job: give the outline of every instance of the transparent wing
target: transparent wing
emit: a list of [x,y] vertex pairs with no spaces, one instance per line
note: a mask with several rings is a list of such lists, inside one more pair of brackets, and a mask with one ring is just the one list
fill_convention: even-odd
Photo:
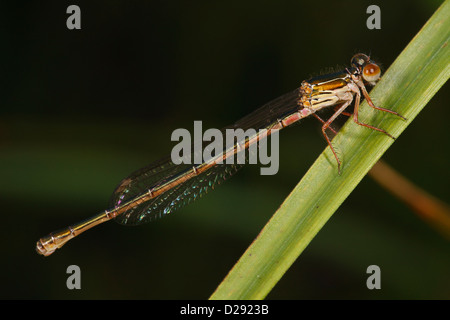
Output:
[[[114,218],[118,223],[128,225],[137,225],[151,221],[174,211],[202,196],[238,171],[244,164],[218,164],[192,178],[185,181],[155,198],[139,204]],[[166,158],[135,172],[121,182],[113,193],[110,202],[110,208],[114,209],[155,188],[184,175],[192,169],[193,164],[185,164],[175,165],[168,156]],[[298,89],[297,89],[266,104],[249,115],[236,122],[235,124],[223,129],[232,128],[240,128],[244,130],[251,128],[258,130],[268,128],[277,123],[278,119],[289,113],[293,112],[297,109]],[[249,154],[247,150],[244,155],[247,163]]]
[[[199,198],[239,170],[244,165],[216,165],[210,169],[183,183],[175,187],[155,198],[140,204],[135,207],[128,210],[115,218],[118,223],[128,225],[136,225],[152,221],[170,213]],[[118,205],[132,199],[134,192],[140,188],[135,184],[129,183],[122,192],[114,193],[111,202],[113,206]],[[165,183],[165,180],[153,180],[151,176],[147,181],[156,185]],[[183,171],[173,173],[182,175]],[[178,169],[179,165],[173,165]]]

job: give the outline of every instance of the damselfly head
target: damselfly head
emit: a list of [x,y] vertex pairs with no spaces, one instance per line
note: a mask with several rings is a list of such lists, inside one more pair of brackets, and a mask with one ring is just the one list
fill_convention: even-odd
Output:
[[370,57],[364,54],[360,53],[355,55],[352,57],[351,62],[352,67],[356,69],[358,73],[362,76],[363,80],[373,86],[380,79],[381,75],[381,70],[379,66],[374,62],[370,58]]

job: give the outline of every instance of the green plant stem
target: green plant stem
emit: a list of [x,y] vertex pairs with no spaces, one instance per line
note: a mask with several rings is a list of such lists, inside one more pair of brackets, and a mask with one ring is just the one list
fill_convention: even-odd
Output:
[[[340,154],[343,163],[341,176],[337,174],[337,167],[330,149],[326,149],[273,216],[210,298],[215,299],[261,299],[265,297],[331,216],[383,154],[392,144],[394,140],[378,132],[360,126],[349,120],[333,141]],[[375,104],[397,111],[409,120],[405,121],[393,115],[371,109],[365,102],[361,105],[360,114],[361,121],[384,129],[397,138],[439,89],[448,80],[450,73],[450,54],[448,43],[450,36],[450,0],[446,0],[399,56],[372,91],[371,96]]]

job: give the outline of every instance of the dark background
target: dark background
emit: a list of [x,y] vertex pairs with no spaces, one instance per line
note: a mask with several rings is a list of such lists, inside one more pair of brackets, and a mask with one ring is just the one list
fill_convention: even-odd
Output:
[[[205,128],[220,128],[231,123],[272,99],[299,86],[302,80],[329,68],[347,64],[354,53],[365,52],[388,67],[437,8],[442,1],[180,1],[12,2],[0,4],[1,73],[0,80],[0,180],[2,254],[1,267],[1,297],[12,299],[207,299],[326,145],[320,131],[320,123],[311,118],[281,132],[280,171],[276,176],[260,176],[258,166],[250,166],[201,200],[159,221],[138,227],[126,227],[110,222],[85,233],[48,258],[37,255],[34,250],[36,240],[50,232],[105,210],[111,193],[119,181],[133,171],[169,153],[174,144],[169,138],[175,128],[193,129],[193,120],[202,120]],[[269,295],[271,299],[450,299],[450,259],[449,242],[421,220],[410,210],[369,178],[365,178],[320,232]],[[412,181],[444,201],[448,201],[449,190],[448,149],[449,86],[443,87],[385,155],[384,159]],[[381,267],[382,290],[369,291],[366,287],[366,268],[373,263]],[[82,30],[66,29],[68,4],[79,4],[82,12]],[[366,9],[371,3],[381,6],[382,30],[368,30]],[[66,289],[67,267],[74,264],[81,268],[82,290]]]

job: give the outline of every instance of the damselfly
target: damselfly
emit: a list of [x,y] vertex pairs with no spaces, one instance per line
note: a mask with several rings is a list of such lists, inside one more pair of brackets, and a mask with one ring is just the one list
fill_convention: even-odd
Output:
[[[378,107],[373,104],[366,89],[366,85],[374,86],[381,77],[380,67],[366,55],[360,53],[352,57],[350,67],[335,73],[323,75],[303,81],[299,88],[268,103],[228,128],[256,129],[255,135],[246,138],[245,143],[235,145],[218,156],[223,164],[217,164],[218,157],[199,164],[183,164],[175,165],[169,157],[155,163],[132,174],[121,182],[112,195],[109,209],[91,218],[42,238],[36,244],[37,253],[47,256],[81,233],[101,223],[113,219],[122,224],[135,225],[145,223],[167,214],[199,197],[236,172],[243,164],[225,164],[227,158],[232,156],[258,142],[260,129],[266,129],[267,136],[300,120],[311,115],[322,121],[322,132],[336,159],[338,169],[340,173],[341,162],[326,131],[329,129],[334,132],[330,125],[341,114],[348,114],[345,110],[354,102],[353,121],[359,125],[378,131],[393,138],[389,133],[381,129],[359,121],[358,114],[362,94],[372,108],[394,114],[404,119],[401,115],[394,111]],[[326,122],[315,112],[329,107],[335,107],[335,112]]]

